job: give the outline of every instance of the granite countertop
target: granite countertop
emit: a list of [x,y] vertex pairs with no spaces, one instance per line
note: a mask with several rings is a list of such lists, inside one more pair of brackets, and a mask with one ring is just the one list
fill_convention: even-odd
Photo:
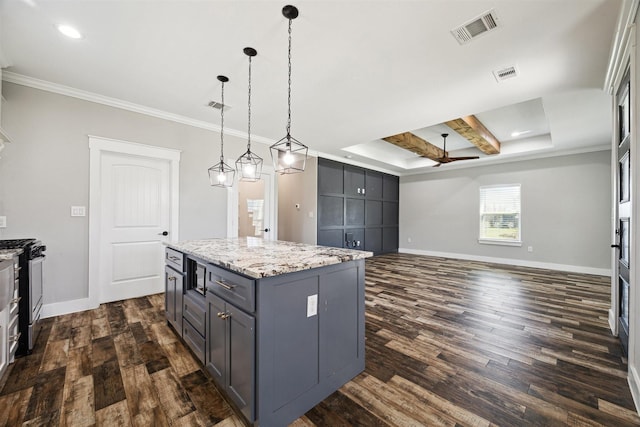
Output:
[[0,249],[0,261],[13,259],[14,256],[17,256],[23,253],[23,249]]
[[272,241],[249,237],[247,238],[226,238],[186,241],[174,243],[167,243],[167,246],[187,254],[193,255],[214,264],[253,278],[260,278],[273,276],[325,266],[373,256],[372,252],[311,245],[281,241]]

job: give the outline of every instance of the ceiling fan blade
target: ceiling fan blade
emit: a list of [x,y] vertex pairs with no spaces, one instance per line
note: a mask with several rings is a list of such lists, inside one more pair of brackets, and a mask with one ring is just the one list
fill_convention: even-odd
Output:
[[449,161],[467,160],[475,159],[479,159],[479,156],[469,156],[467,157],[448,157]]

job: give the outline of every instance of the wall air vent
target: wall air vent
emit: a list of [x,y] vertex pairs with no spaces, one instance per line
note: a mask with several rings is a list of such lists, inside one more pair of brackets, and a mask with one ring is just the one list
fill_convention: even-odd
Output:
[[493,74],[495,78],[498,82],[501,82],[508,79],[513,78],[518,76],[518,74],[517,69],[513,66],[509,66],[511,67],[507,67],[497,70],[493,70]]
[[452,34],[461,45],[469,42],[473,39],[478,37],[492,30],[496,29],[499,25],[499,21],[494,10],[492,9],[458,27],[451,30]]

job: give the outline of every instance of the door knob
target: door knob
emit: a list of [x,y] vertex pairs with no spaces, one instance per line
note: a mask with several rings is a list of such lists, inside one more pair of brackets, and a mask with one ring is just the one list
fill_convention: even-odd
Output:
[[612,243],[611,248],[618,248],[619,250],[620,246],[619,244],[613,244]]
[[267,232],[271,231],[270,230],[270,228],[266,228],[262,231]]
[[157,234],[159,235],[166,236],[170,233],[168,231],[164,231],[160,233]]

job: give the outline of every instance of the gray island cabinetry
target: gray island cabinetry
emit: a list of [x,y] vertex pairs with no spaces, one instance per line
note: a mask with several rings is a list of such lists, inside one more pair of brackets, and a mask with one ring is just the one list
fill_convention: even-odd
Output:
[[373,255],[369,252],[249,238],[197,240],[168,244],[166,259],[167,268],[166,285],[167,321],[206,367],[221,391],[250,424],[264,427],[288,425],[362,371],[365,365],[364,342],[364,290],[365,258]]

